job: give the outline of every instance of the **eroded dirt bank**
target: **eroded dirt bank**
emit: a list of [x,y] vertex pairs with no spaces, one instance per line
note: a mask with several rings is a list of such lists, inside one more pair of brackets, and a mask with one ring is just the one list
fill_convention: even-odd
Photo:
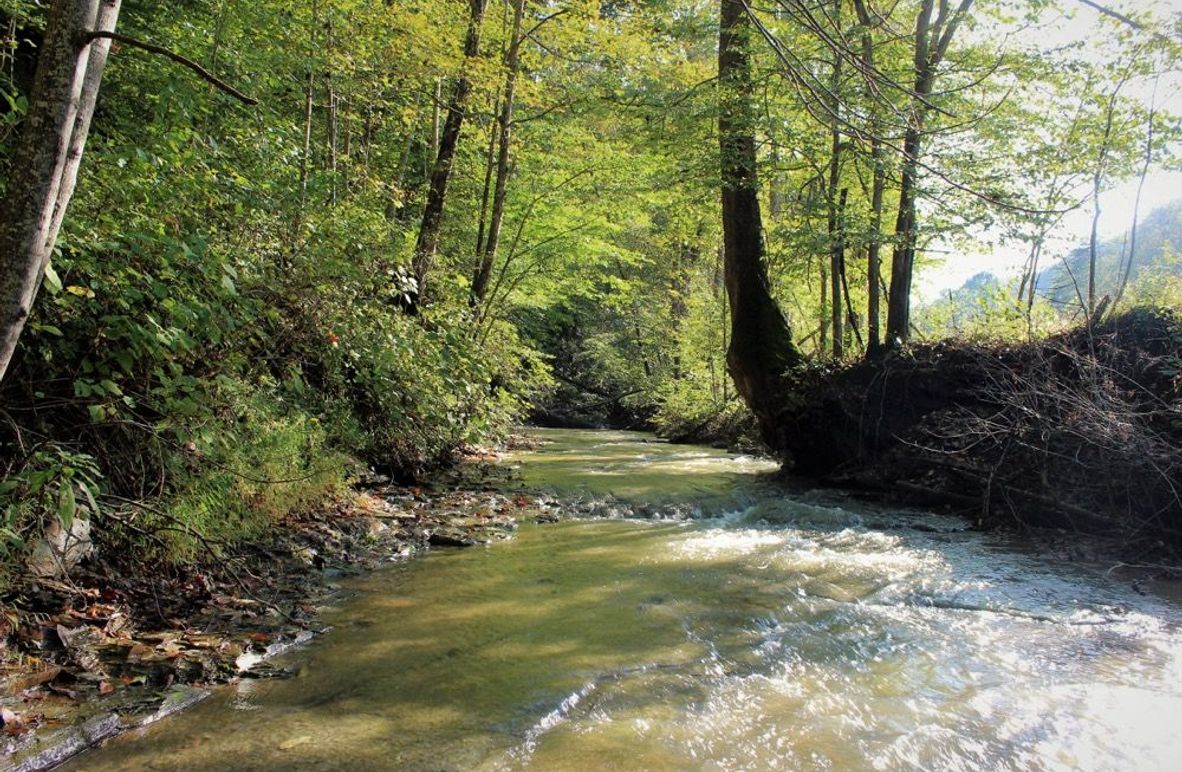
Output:
[[968,513],[981,525],[1012,523],[1027,526],[1046,526],[1118,538],[1134,553],[1182,545],[1182,330],[1176,315],[1136,310],[1095,325],[1026,344],[935,343],[917,346],[814,379],[773,436],[795,472],[820,478],[833,485],[873,490],[924,505],[949,504]]

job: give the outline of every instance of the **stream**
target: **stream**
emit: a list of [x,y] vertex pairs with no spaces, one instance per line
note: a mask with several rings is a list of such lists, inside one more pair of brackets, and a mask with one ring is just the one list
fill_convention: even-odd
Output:
[[182,715],[128,734],[74,760],[69,769],[279,770],[284,769],[756,769],[1179,769],[1182,764],[1182,606],[1096,571],[1031,554],[1008,537],[971,532],[960,519],[857,502],[838,493],[788,490],[771,481],[774,463],[706,448],[663,443],[639,433],[537,429],[543,445],[508,457],[530,490],[544,490],[572,511],[607,516],[522,525],[515,539],[469,550],[438,550],[346,582],[352,597],[323,615],[332,632],[279,661],[297,675],[228,685]]

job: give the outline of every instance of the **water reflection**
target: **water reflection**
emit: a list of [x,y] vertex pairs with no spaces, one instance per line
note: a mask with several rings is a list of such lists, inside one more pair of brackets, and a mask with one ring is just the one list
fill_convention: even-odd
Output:
[[[553,433],[553,444],[518,457],[527,479],[569,497],[614,494],[615,503],[690,500],[673,471],[696,465],[695,485],[734,505],[716,518],[692,522],[572,521],[544,527],[526,526],[515,541],[469,552],[442,552],[361,579],[356,600],[328,614],[335,631],[290,659],[299,677],[226,689],[177,720],[164,722],[77,761],[78,769],[801,769],[1170,769],[1182,758],[1182,638],[1179,609],[1071,568],[1015,553],[938,517],[876,509],[811,495],[770,494],[764,482],[750,483],[768,464],[708,450],[640,442],[631,434]],[[599,486],[602,469],[623,470],[629,492]]]

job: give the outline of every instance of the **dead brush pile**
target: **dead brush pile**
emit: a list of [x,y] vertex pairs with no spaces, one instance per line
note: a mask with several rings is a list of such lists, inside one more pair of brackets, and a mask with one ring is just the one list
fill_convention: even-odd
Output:
[[893,490],[921,499],[959,503],[983,522],[1015,521],[1028,525],[1047,525],[1118,537],[1130,544],[1182,543],[1182,319],[1171,313],[1136,308],[1099,324],[1025,344],[990,344],[950,341],[913,347],[878,363],[854,365],[818,387],[797,418],[789,449],[798,470],[840,482]]

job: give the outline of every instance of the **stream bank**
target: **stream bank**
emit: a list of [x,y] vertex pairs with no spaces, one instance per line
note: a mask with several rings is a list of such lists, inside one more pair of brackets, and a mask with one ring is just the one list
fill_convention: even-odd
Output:
[[204,699],[210,686],[234,680],[286,677],[289,671],[271,664],[273,657],[322,633],[318,610],[339,596],[341,580],[440,547],[470,547],[509,537],[522,519],[555,519],[547,505],[529,496],[504,494],[504,472],[486,455],[418,487],[373,486],[312,514],[286,519],[256,542],[225,548],[180,571],[166,566],[129,566],[116,555],[99,555],[74,569],[64,581],[29,576],[3,607],[7,654],[0,677],[0,713],[6,769],[43,770],[124,730],[145,726]]
[[965,513],[980,526],[1048,527],[1117,540],[1126,556],[1151,556],[1175,562],[1182,540],[1182,326],[1173,313],[1138,308],[1095,324],[1024,344],[948,341],[911,346],[881,359],[811,376],[779,424],[763,428],[765,436],[796,472],[840,488],[860,489],[921,506],[946,505]]
[[435,770],[875,768],[1174,769],[1182,747],[1174,718],[1182,708],[1182,607],[1083,565],[1032,552],[1013,534],[982,533],[942,515],[861,501],[835,492],[775,485],[775,463],[700,447],[668,444],[637,433],[548,430],[541,448],[512,456],[523,485],[554,497],[574,517],[543,527],[524,522],[515,537],[475,550],[439,550],[345,581],[351,597],[322,613],[331,631],[274,663],[297,672],[291,679],[244,680],[221,688],[183,717],[128,733],[67,765],[67,770],[239,770],[245,760],[259,769],[431,769]]

